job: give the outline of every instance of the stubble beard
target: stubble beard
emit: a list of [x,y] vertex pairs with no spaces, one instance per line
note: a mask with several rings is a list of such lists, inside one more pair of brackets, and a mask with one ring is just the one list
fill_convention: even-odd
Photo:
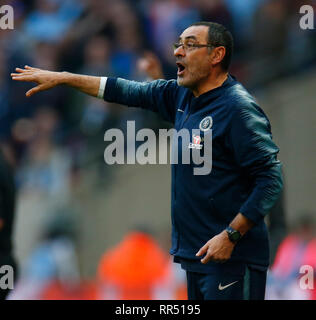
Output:
[[191,90],[192,91],[196,90],[201,82],[202,82],[209,76],[210,72],[211,71],[205,71],[203,72],[200,70],[193,72],[187,70],[188,73],[189,74],[184,77],[177,77],[177,84],[180,86],[182,86]]

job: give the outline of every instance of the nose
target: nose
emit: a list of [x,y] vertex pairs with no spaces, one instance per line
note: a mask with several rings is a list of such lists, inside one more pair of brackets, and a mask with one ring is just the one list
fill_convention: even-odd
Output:
[[178,48],[174,49],[174,56],[176,57],[180,57],[178,56],[184,57],[185,55],[185,51],[183,47],[184,46],[179,46]]

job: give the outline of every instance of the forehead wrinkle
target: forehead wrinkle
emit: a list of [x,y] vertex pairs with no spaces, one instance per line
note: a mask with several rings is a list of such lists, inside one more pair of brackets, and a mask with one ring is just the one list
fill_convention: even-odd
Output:
[[181,35],[178,40],[179,41],[188,40],[192,39],[193,40],[197,40],[197,37],[192,35],[193,36],[187,36],[183,38],[185,39],[182,39]]

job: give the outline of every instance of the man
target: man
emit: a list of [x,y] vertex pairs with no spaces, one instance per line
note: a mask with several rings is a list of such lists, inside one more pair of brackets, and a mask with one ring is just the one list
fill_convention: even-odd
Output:
[[[14,258],[12,254],[12,233],[14,216],[15,208],[15,186],[13,174],[12,170],[2,150],[0,150],[0,268],[6,268],[4,270],[8,270],[7,268],[12,268],[14,272],[13,277],[16,278],[16,263]],[[7,280],[5,287],[0,287],[0,300],[5,300],[9,292],[12,287]],[[0,278],[5,275],[0,273]]]
[[[178,67],[177,80],[159,80],[146,83],[142,83],[120,79],[79,75],[46,71],[26,66],[24,70],[19,68],[12,75],[13,80],[36,82],[38,85],[27,92],[26,97],[63,83],[83,92],[109,101],[136,107],[138,106],[157,112],[165,119],[173,123],[176,130],[185,129],[201,129],[201,139],[212,139],[212,171],[206,175],[193,175],[194,164],[172,164],[172,247],[170,252],[187,272],[188,299],[264,299],[267,267],[269,263],[269,249],[267,231],[263,218],[276,201],[282,188],[281,166],[277,158],[278,149],[272,140],[269,121],[254,99],[228,72],[233,46],[232,36],[223,26],[215,23],[198,22],[184,30],[175,46],[174,53]],[[183,148],[179,142],[178,147]]]

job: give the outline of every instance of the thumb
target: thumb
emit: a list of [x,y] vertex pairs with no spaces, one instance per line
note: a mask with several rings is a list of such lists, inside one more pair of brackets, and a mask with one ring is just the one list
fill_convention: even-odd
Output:
[[29,97],[30,97],[36,93],[40,92],[41,91],[45,90],[45,88],[44,84],[40,84],[42,85],[39,85],[35,87],[34,87],[28,91],[26,92],[26,96]]

